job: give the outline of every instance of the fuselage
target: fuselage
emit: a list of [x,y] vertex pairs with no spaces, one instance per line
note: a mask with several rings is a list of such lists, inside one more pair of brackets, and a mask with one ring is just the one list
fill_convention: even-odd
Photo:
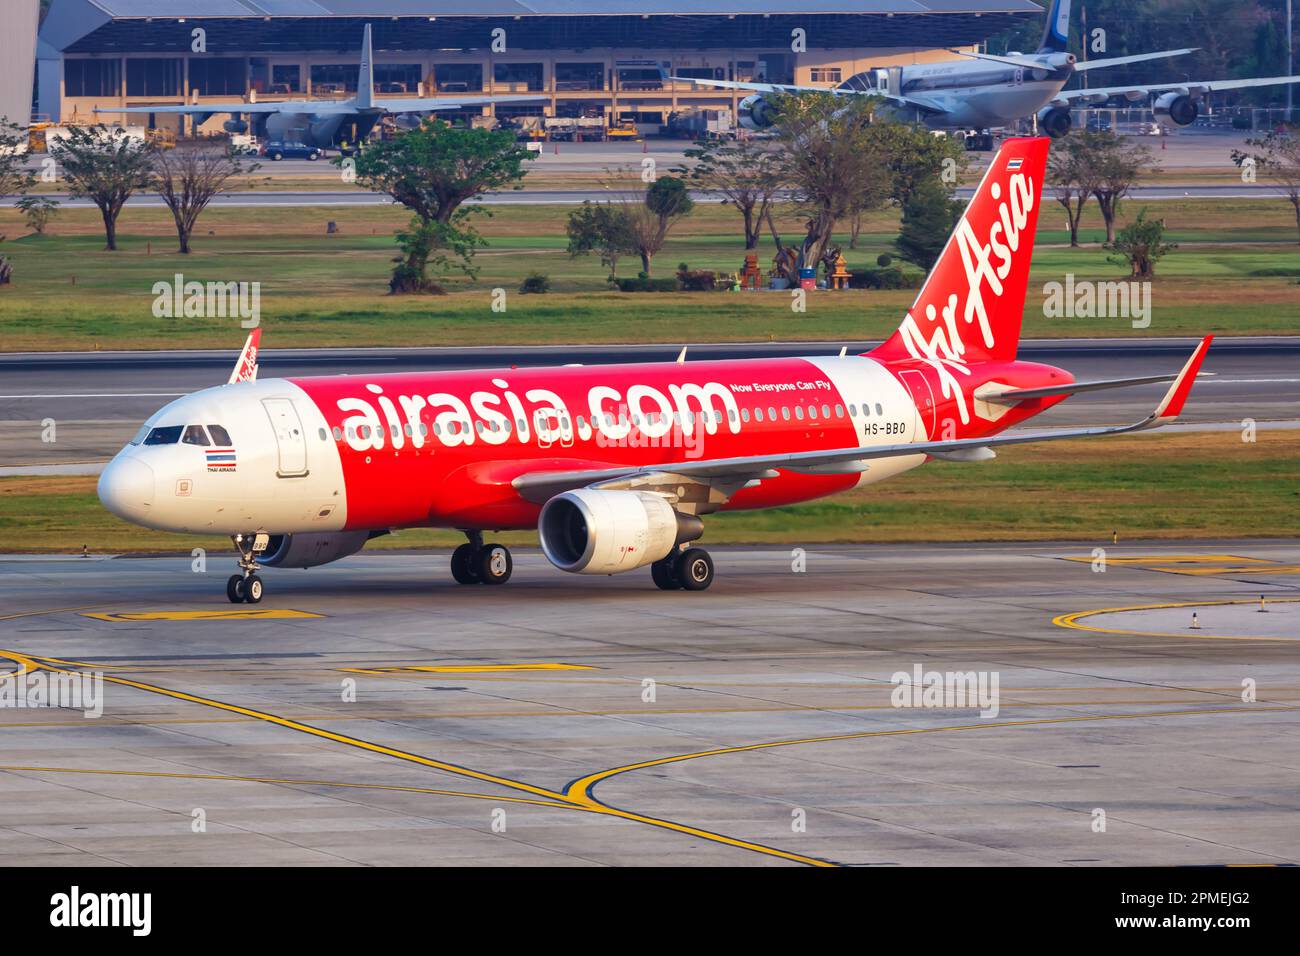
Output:
[[[137,524],[163,530],[220,534],[376,531],[406,527],[502,529],[535,527],[541,505],[520,496],[511,481],[528,472],[658,466],[771,453],[864,447],[995,434],[1060,400],[1046,399],[1010,407],[979,402],[977,390],[989,383],[1025,388],[1072,380],[1063,370],[1027,362],[983,362],[963,367],[959,382],[938,361],[882,361],[868,355],[269,379],[210,388],[179,399],[158,411],[104,471],[99,494],[111,511]],[[862,474],[800,474],[784,471],[736,492],[720,508],[763,508],[807,501],[886,479],[923,463],[921,454],[877,460]]]

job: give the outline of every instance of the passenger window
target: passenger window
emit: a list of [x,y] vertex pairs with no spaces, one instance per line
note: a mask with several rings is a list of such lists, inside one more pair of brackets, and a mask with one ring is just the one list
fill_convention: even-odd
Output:
[[174,426],[155,427],[144,440],[144,445],[168,445],[178,443],[185,426],[178,425]]
[[795,406],[795,415],[798,420],[803,420],[805,416],[804,417],[804,413],[803,406]]
[[845,412],[844,407],[840,404],[835,405],[835,414],[837,418],[841,418],[845,417]]
[[743,422],[748,423],[750,420],[750,414],[747,407],[741,409],[741,418]]
[[760,423],[764,421],[764,413],[762,407],[757,407],[754,411],[754,417],[755,421]]
[[782,418],[787,421],[789,421],[791,417],[790,408],[787,406],[782,406]]
[[335,426],[332,431],[333,437],[335,441],[340,441],[342,438],[342,432],[340,427]]
[[823,405],[821,408],[822,417],[829,419],[830,417],[830,407],[827,405]]
[[[768,414],[771,421],[775,422],[777,418],[777,413],[775,407],[768,407]],[[788,411],[787,416],[788,418]]]
[[856,418],[858,413],[856,404],[849,404],[849,415]]
[[219,446],[231,447],[232,443],[231,437],[224,427],[216,424],[209,424],[207,427],[214,443]]
[[875,411],[877,415],[883,415],[883,409],[881,403],[875,403]]
[[183,434],[181,439],[183,443],[205,447],[211,445],[207,434],[202,425],[190,425],[185,427]]

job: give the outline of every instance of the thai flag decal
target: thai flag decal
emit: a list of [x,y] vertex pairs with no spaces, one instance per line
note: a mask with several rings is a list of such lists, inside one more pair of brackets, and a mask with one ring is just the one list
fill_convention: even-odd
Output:
[[1022,164],[1022,158],[1014,158],[1007,161],[1006,168],[1009,170],[1018,170]]
[[207,468],[209,472],[230,471],[236,471],[236,454],[233,448],[222,448],[206,449]]

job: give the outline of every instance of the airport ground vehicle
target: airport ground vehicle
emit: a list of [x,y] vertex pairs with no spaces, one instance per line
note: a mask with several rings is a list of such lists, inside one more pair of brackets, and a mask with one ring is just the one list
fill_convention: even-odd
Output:
[[[1048,147],[1043,137],[1007,139],[997,153],[915,302],[892,337],[867,354],[848,356],[658,363],[267,379],[256,379],[260,328],[252,332],[229,383],[177,399],[150,418],[101,475],[98,495],[111,512],[140,525],[163,530],[230,534],[242,557],[226,591],[230,600],[257,602],[264,591],[259,566],[308,568],[348,556],[394,528],[425,526],[460,529],[468,539],[452,556],[451,573],[459,583],[503,584],[512,574],[510,551],[484,539],[487,531],[536,527],[548,561],[570,573],[613,574],[649,566],[654,583],[665,590],[704,590],[714,581],[713,561],[696,543],[709,515],[724,509],[761,509],[808,501],[901,475],[933,458],[973,463],[993,458],[1001,445],[1111,435],[1157,427],[1179,415],[1212,339],[1205,337],[1179,373],[1081,383],[1063,369],[1016,358]],[[1150,416],[1131,425],[1005,434],[1075,392],[1170,380],[1174,383]]]

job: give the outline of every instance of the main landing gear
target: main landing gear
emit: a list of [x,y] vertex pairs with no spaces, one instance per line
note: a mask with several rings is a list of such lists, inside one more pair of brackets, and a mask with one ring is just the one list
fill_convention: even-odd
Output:
[[228,599],[231,603],[259,603],[262,599],[264,591],[263,581],[256,573],[258,569],[257,557],[264,553],[269,543],[269,535],[265,533],[231,535],[232,540],[240,555],[238,563],[241,572],[228,578],[226,591]]
[[714,582],[714,567],[711,557],[704,548],[694,547],[677,552],[671,553],[664,558],[651,564],[651,571],[654,582],[661,590],[673,590],[704,591]]
[[504,584],[511,577],[513,565],[511,554],[507,548],[495,542],[484,544],[482,531],[466,531],[469,542],[456,548],[452,555],[450,565],[453,578],[458,584],[472,584],[479,583],[493,585]]

